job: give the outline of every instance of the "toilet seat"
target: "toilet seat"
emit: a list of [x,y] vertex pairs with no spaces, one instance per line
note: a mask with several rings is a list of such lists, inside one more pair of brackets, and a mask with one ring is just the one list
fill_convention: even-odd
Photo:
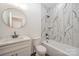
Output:
[[41,55],[46,53],[46,48],[45,47],[41,45],[37,45],[36,47],[36,51]]

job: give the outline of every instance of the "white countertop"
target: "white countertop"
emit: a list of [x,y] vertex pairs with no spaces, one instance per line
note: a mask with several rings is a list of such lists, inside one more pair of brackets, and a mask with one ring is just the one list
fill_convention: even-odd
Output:
[[0,38],[0,46],[2,46],[14,43],[27,40],[31,40],[31,38],[27,37],[29,36],[23,35],[16,38],[13,38],[10,36],[2,38]]

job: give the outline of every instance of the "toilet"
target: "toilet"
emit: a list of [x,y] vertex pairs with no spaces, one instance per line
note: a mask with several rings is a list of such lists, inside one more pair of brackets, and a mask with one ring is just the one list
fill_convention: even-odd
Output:
[[41,45],[38,45],[34,48],[36,48],[36,55],[39,56],[45,56],[46,52],[46,48],[45,47]]
[[37,38],[34,38],[33,41],[34,51],[36,52],[36,56],[45,56],[47,50],[46,49],[42,44],[41,46],[41,40],[38,36]]

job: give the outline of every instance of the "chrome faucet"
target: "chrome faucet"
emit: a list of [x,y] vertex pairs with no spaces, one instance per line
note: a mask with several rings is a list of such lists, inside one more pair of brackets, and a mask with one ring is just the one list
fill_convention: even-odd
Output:
[[12,38],[17,38],[18,36],[15,31],[13,36],[12,34]]
[[44,34],[46,35],[46,39],[48,43],[49,37],[48,33]]

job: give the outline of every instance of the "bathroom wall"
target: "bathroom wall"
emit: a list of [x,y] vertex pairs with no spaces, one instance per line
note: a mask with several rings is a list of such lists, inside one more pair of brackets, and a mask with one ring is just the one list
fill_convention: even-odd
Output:
[[69,45],[76,47],[79,47],[79,10],[78,12],[79,8],[79,4],[67,3],[50,3],[52,4],[46,3],[48,4],[42,4],[42,21],[41,19],[42,23],[42,39],[45,40],[46,40],[46,34],[48,34],[48,39],[54,40],[61,43]]
[[11,8],[14,6],[10,5],[7,5],[7,3],[0,3],[0,37],[4,37],[7,36],[12,35],[15,30],[17,33],[18,34],[27,34],[28,36],[35,35],[40,35],[41,33],[41,5],[40,4],[30,3],[25,3],[24,6],[26,6],[27,9],[24,10],[25,15],[26,13],[26,19],[27,17],[26,21],[26,25],[25,23],[24,27],[16,29],[12,28],[11,28],[5,24],[4,23],[2,17],[2,13],[3,9],[11,7]]

